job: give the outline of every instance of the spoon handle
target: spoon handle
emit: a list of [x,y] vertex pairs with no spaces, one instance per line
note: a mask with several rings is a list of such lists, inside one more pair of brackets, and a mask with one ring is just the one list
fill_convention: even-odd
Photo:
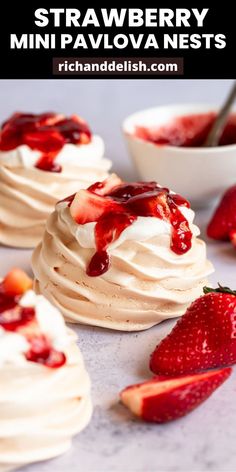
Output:
[[205,141],[203,146],[208,147],[210,147],[217,146],[222,135],[228,116],[231,108],[236,98],[236,81],[235,81],[229,95],[228,96],[224,104],[220,110],[218,115],[214,122],[212,127]]

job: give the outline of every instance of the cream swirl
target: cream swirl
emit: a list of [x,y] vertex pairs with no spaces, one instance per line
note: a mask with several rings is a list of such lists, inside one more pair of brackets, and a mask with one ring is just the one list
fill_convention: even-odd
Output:
[[92,408],[90,396],[90,383],[88,375],[85,369],[81,354],[72,337],[70,344],[65,351],[67,362],[63,367],[56,369],[51,369],[28,361],[23,365],[6,364],[1,367],[0,412],[0,470],[2,471],[21,466],[28,463],[49,459],[61,454],[68,450],[71,444],[71,438],[85,427],[91,418]]
[[85,188],[95,181],[105,178],[111,166],[111,162],[103,157],[104,147],[102,139],[98,136],[94,136],[89,144],[66,144],[56,157],[57,163],[62,165],[62,171],[58,173],[44,171],[34,167],[40,155],[40,152],[31,150],[28,146],[23,145],[11,151],[0,151],[0,158],[0,243],[16,247],[34,247],[41,239],[47,217],[53,210],[56,202],[68,195],[76,192],[80,188]]
[[27,292],[20,301],[21,306],[34,306],[39,327],[41,332],[49,337],[54,347],[62,348],[66,358],[66,362],[62,367],[52,368],[33,362],[28,361],[23,354],[28,350],[29,346],[27,341],[23,334],[15,332],[5,331],[2,327],[0,334],[0,371],[1,375],[0,404],[0,470],[3,471],[16,468],[25,464],[52,458],[65,452],[71,446],[71,438],[85,427],[91,418],[92,408],[90,394],[90,382],[80,350],[76,345],[76,337],[73,331],[67,329],[61,316],[57,309],[41,296],[37,296],[32,292]]
[[111,260],[110,269],[99,277],[89,277],[86,273],[86,268],[94,252],[94,223],[79,225],[73,221],[67,203],[59,203],[47,222],[43,240],[34,252],[32,262],[35,278],[35,288],[55,303],[69,321],[128,331],[147,329],[165,319],[182,315],[192,300],[199,296],[208,276],[213,270],[211,263],[206,258],[206,247],[204,242],[196,237],[200,230],[192,223],[194,215],[193,211],[183,207],[179,207],[188,220],[193,233],[191,250],[179,256],[170,249],[171,228],[169,223],[154,217],[138,217],[137,221],[123,231],[120,236],[108,249]]

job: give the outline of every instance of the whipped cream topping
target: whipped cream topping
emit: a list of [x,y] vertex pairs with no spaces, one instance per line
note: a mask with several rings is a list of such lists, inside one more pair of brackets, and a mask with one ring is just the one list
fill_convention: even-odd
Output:
[[20,334],[12,332],[7,332],[0,326],[0,369],[2,365],[10,363],[16,365],[20,364],[24,364],[26,361],[24,354],[29,350],[30,346],[28,342],[24,336]]
[[51,368],[35,362],[28,361],[23,354],[28,350],[29,345],[24,335],[0,329],[0,372],[1,378],[0,401],[0,471],[15,469],[29,463],[53,458],[65,452],[70,448],[72,437],[86,427],[91,417],[92,409],[90,390],[90,380],[84,365],[82,354],[76,344],[76,336],[74,332],[66,328],[64,321],[58,310],[40,295],[39,296],[30,290],[24,294],[20,300],[20,307],[34,307],[40,331],[48,337],[55,348],[63,350],[67,362],[58,368]]
[[[138,216],[136,221],[122,231],[118,238],[109,244],[107,251],[110,252],[127,241],[144,241],[159,235],[166,235],[171,236],[172,231],[172,227],[169,221],[162,219],[151,217],[146,217]],[[69,227],[71,232],[81,247],[86,248],[96,249],[95,230],[96,222],[86,223],[82,225],[75,222],[72,218],[68,210],[68,206],[67,202],[59,202],[57,205],[61,214],[61,217]],[[192,233],[196,238],[200,233],[199,228],[193,224],[194,217],[195,215],[192,209],[183,206],[179,206],[180,211],[187,220]]]
[[53,347],[57,350],[64,350],[70,341],[67,329],[63,319],[60,313],[57,308],[52,305],[47,299],[41,295],[37,295],[33,290],[28,290],[23,296],[19,302],[20,306],[27,307],[34,307],[36,319],[38,323],[40,332],[46,335],[50,340]]
[[43,239],[33,254],[32,263],[35,279],[35,290],[43,294],[55,303],[69,321],[122,330],[140,330],[148,328],[165,319],[182,315],[189,304],[202,293],[202,288],[207,282],[207,276],[213,272],[213,267],[206,257],[206,247],[204,242],[197,238],[200,230],[193,224],[194,212],[188,208],[179,207],[188,221],[192,232],[192,246],[185,254],[179,255],[170,249],[171,229],[168,222],[153,217],[139,217],[131,226],[124,230],[117,240],[110,245],[108,249],[111,260],[109,270],[98,277],[91,277],[86,274],[86,268],[94,252],[94,223],[79,225],[74,221],[66,204],[62,202],[57,205],[55,211],[48,219]]
[[66,144],[56,158],[57,162],[62,165],[62,171],[58,173],[42,171],[34,167],[39,155],[38,151],[31,150],[28,146],[24,145],[13,150],[0,152],[0,243],[15,247],[35,247],[41,239],[47,217],[53,210],[57,201],[63,199],[69,194],[73,194],[81,188],[85,188],[95,181],[101,180],[107,177],[111,162],[103,157],[104,144],[101,138],[93,135],[92,141],[85,145]]
[[[56,157],[56,162],[62,166],[62,167],[67,166],[81,167],[94,164],[104,156],[104,149],[105,151],[104,143],[101,137],[97,135],[93,135],[90,143],[84,144],[65,144]],[[13,167],[34,168],[42,153],[40,151],[31,149],[28,145],[21,145],[16,148],[8,151],[0,151],[0,165],[4,165],[10,168]]]

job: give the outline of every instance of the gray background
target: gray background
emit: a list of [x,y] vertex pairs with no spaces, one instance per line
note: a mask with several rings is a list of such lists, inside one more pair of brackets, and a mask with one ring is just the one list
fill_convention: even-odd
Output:
[[0,122],[15,110],[37,112],[49,110],[63,112],[67,114],[78,113],[88,121],[94,132],[100,133],[106,142],[107,156],[113,160],[114,170],[126,178],[134,178],[134,173],[123,143],[120,129],[122,121],[127,115],[144,108],[173,103],[183,103],[194,102],[220,104],[224,98],[232,81],[227,80],[122,80],[36,80],[8,81],[2,80],[0,84]]
[[[236,427],[235,374],[203,405],[187,417],[175,422],[161,426],[142,423],[134,419],[118,402],[118,392],[126,385],[149,377],[148,362],[150,353],[161,338],[167,334],[175,322],[166,322],[145,332],[129,334],[82,326],[76,329],[79,337],[79,342],[92,380],[94,409],[93,419],[88,427],[73,440],[73,446],[67,454],[54,460],[25,467],[24,472],[106,472],[232,472],[236,470],[235,438]],[[125,116],[140,109],[161,104],[188,102],[206,102],[220,104],[226,93],[231,81],[186,81],[182,80],[136,81],[69,81],[0,81],[0,120],[6,119],[9,114],[16,110],[37,112],[51,110],[67,113],[78,113],[88,120],[93,130],[101,134],[106,143],[107,156],[113,160],[114,170],[127,179],[136,178],[123,143],[120,126]],[[219,281],[223,284],[236,288],[236,253],[229,243],[219,244],[208,241],[208,255],[214,264],[216,271],[211,280],[214,285]],[[31,251],[7,249],[0,246],[0,277],[13,266],[19,266],[29,271]],[[196,219],[202,231],[202,237],[205,238],[204,229],[213,209],[197,212]]]

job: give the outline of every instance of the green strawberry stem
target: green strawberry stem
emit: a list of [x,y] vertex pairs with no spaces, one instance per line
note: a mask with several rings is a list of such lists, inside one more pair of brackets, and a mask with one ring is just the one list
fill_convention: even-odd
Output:
[[227,294],[234,295],[236,296],[236,291],[231,290],[230,288],[221,286],[218,282],[218,288],[214,289],[210,287],[203,287],[203,290],[204,294],[213,293],[211,292],[219,293],[223,293]]

